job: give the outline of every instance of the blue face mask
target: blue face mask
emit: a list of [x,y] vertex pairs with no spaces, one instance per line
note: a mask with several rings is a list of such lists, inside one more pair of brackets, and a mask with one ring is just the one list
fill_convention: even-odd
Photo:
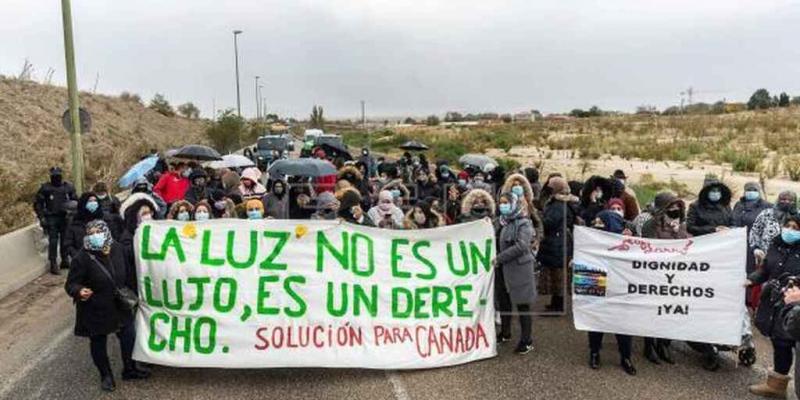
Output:
[[512,210],[511,204],[507,203],[501,203],[503,204],[499,204],[499,210],[502,215],[508,215]]
[[394,190],[391,190],[391,195],[392,193],[393,198],[397,198],[400,197],[401,193],[401,191],[396,189],[392,189]]
[[99,233],[91,234],[88,238],[89,244],[92,250],[101,250],[105,244],[106,238],[104,233],[98,232]]
[[198,221],[205,221],[209,219],[209,214],[206,212],[197,212],[195,215],[195,219]]
[[715,203],[720,201],[722,196],[721,192],[717,190],[713,190],[708,193],[708,198],[710,201]]
[[177,215],[177,220],[182,221],[189,221],[190,217],[189,213],[185,211],[181,212],[180,211]]
[[511,192],[519,197],[522,197],[524,193],[524,189],[522,186],[518,185],[515,185],[511,187]]
[[800,231],[786,228],[782,228],[781,237],[784,242],[788,244],[795,244],[800,241]]
[[744,194],[745,199],[749,201],[754,201],[759,199],[760,197],[760,193],[757,191],[746,191]]
[[247,211],[248,220],[249,219],[253,220],[262,219],[262,212],[259,210],[249,210],[251,211]]
[[459,186],[463,187],[466,186],[467,183],[466,180],[460,179],[458,181]]
[[94,201],[90,201],[86,203],[85,207],[90,213],[94,213],[99,207],[99,206],[98,202]]

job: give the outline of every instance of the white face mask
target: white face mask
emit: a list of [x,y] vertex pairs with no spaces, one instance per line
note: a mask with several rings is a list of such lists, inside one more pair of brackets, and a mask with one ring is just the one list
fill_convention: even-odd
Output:
[[205,221],[209,219],[209,215],[207,212],[201,211],[202,212],[197,212],[195,215],[195,219],[198,221]]
[[619,215],[619,216],[624,218],[624,211],[622,210],[612,210],[612,212],[613,212]]

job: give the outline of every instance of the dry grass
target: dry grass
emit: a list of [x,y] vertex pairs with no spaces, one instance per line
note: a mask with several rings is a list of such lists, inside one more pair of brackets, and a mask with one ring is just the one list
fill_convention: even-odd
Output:
[[[34,222],[31,203],[39,184],[46,180],[48,167],[56,165],[63,167],[67,179],[71,180],[70,141],[61,124],[61,115],[66,107],[67,95],[65,88],[0,77],[0,188],[0,202],[3,206],[0,216],[0,234]],[[93,95],[81,92],[80,97],[81,105],[91,113],[93,121],[92,132],[83,138],[86,169],[86,181],[88,186],[99,180],[114,182],[130,166],[150,149],[163,149],[189,143],[205,141],[203,134],[204,122],[177,117],[166,117],[144,107],[140,103],[103,95]]]

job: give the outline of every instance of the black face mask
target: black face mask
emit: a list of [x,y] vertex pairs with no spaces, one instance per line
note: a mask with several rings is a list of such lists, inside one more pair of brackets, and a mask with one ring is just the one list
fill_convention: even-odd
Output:
[[477,208],[473,208],[472,210],[472,214],[479,216],[483,216],[487,214],[488,213],[488,209],[487,208],[479,207]]
[[776,208],[777,210],[782,212],[787,213],[792,211],[793,207],[791,204],[778,203],[776,206]]
[[62,184],[63,180],[63,179],[62,175],[51,175],[50,177],[50,181],[52,185],[56,186],[60,186]]
[[667,209],[666,214],[669,218],[676,219],[680,218],[682,215],[682,210],[678,209],[676,210],[668,210]]

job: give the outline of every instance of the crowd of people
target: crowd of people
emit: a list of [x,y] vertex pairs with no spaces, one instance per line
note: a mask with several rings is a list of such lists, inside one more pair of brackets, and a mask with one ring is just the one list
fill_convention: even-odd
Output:
[[[781,192],[775,205],[768,202],[758,182],[746,183],[738,200],[726,183],[707,178],[695,201],[688,205],[671,192],[658,193],[652,203],[641,206],[621,169],[608,176],[593,176],[584,182],[570,181],[557,172],[540,181],[538,169],[529,167],[507,172],[494,163],[453,167],[445,161],[429,162],[423,154],[405,153],[397,162],[373,157],[366,148],[355,160],[331,159],[319,148],[311,156],[331,162],[338,172],[325,176],[269,176],[256,168],[214,170],[183,160],[164,161],[134,184],[128,197],[121,203],[101,181],[77,198],[71,185],[63,180],[61,170],[53,167],[49,182],[44,184],[36,198],[35,209],[50,241],[49,258],[52,273],[70,267],[65,290],[77,301],[76,335],[90,337],[92,357],[100,373],[103,390],[114,390],[114,381],[105,347],[107,335],[114,333],[120,338],[124,367],[122,379],[145,379],[150,373],[131,360],[133,329],[132,314],[118,307],[117,288],[137,289],[132,238],[140,223],[154,218],[193,221],[230,218],[249,219],[311,219],[334,220],[386,229],[424,229],[490,218],[496,229],[496,307],[501,314],[497,339],[499,345],[512,339],[512,316],[519,320],[521,336],[514,351],[522,355],[533,350],[532,311],[538,294],[549,296],[546,314],[564,315],[574,226],[587,226],[618,234],[660,239],[683,239],[741,226],[748,229],[747,302],[752,309],[759,305],[760,285],[783,276],[800,274],[800,219],[797,215],[795,192]],[[751,392],[766,396],[785,396],[797,328],[775,329],[771,336],[775,364],[765,383],[750,387]],[[654,364],[674,364],[670,341],[664,338],[644,338],[644,358]],[[689,346],[702,353],[702,366],[711,372],[720,369],[719,347],[711,344],[690,342]],[[616,335],[622,369],[631,376],[637,372],[632,360],[632,336]],[[590,332],[588,365],[599,369],[603,332]]]

